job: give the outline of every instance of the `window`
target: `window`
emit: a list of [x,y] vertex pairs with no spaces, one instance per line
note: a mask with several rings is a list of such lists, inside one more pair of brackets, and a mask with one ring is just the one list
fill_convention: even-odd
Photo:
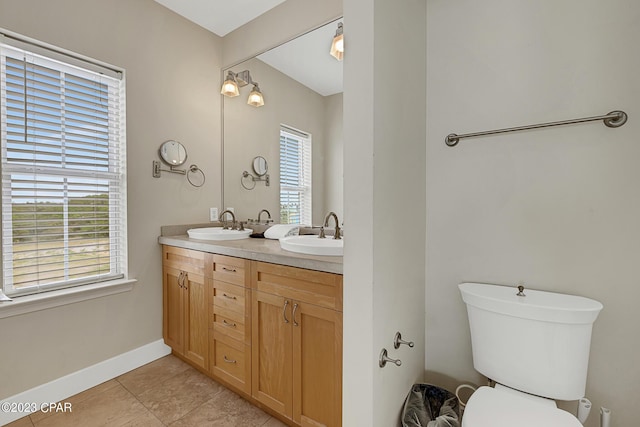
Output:
[[6,36],[0,42],[0,103],[2,214],[2,254],[3,290],[5,294],[17,296],[126,277],[126,197],[125,86],[122,72],[84,58],[27,40]]
[[281,126],[280,137],[280,218],[282,224],[302,224],[311,225],[311,202],[312,198],[311,179],[311,135],[286,126]]

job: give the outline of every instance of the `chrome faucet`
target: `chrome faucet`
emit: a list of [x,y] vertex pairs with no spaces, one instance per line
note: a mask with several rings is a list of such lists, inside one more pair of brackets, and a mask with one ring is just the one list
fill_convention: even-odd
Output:
[[270,221],[271,219],[271,215],[269,211],[265,209],[262,209],[259,213],[258,215],[257,222],[260,223],[262,213],[266,213],[268,216],[268,217],[267,224],[269,219]]
[[325,238],[324,228],[328,227],[328,223],[330,218],[333,217],[333,218],[335,222],[335,230],[334,239],[342,239],[340,231],[339,222],[337,215],[333,212],[329,212],[326,216],[325,218],[323,227],[321,229],[320,233],[318,237],[321,238]]
[[232,220],[232,225],[231,230],[235,229],[236,220],[235,216],[233,212],[229,210],[225,210],[220,214],[219,219],[219,221],[223,223],[223,229],[226,230],[231,228],[227,226],[227,221],[225,215],[227,213],[231,214]]

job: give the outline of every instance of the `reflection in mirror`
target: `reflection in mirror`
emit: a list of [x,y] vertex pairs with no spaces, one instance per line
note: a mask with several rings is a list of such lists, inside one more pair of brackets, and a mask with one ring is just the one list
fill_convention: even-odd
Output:
[[[281,191],[282,168],[284,163],[282,129],[294,129],[307,136],[311,143],[310,199],[311,213],[304,216],[312,224],[320,224],[328,211],[335,211],[341,218],[343,213],[342,106],[342,63],[329,56],[329,47],[336,31],[336,20],[224,71],[222,77],[230,70],[235,71],[250,69],[252,77],[258,81],[268,102],[259,109],[249,106],[244,99],[223,97],[223,153],[224,157],[223,204],[234,208],[238,218],[252,218],[262,209],[268,209],[273,215],[275,222],[295,221],[302,217],[291,213],[307,196],[287,183],[286,191]],[[255,162],[249,153],[260,153],[265,165],[269,164],[269,173],[273,184],[258,191],[245,191],[237,177],[251,161],[256,174],[261,176],[261,164]],[[281,199],[284,194],[287,199],[285,204]]]
[[260,177],[265,175],[267,172],[268,168],[267,163],[265,158],[261,156],[256,156],[253,161],[253,169],[255,174]]
[[171,166],[178,166],[184,164],[187,158],[187,154],[185,148],[179,141],[170,140],[165,142],[160,146],[159,151],[160,156],[162,160],[166,163]]

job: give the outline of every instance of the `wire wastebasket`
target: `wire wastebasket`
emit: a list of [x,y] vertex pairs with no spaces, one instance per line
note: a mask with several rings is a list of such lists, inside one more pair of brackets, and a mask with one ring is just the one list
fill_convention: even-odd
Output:
[[439,387],[430,384],[418,383],[413,385],[406,399],[402,413],[402,427],[460,427],[460,408],[458,399],[454,393]]

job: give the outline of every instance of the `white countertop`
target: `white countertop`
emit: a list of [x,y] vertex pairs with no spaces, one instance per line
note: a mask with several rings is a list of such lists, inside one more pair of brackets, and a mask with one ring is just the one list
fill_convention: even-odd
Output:
[[220,241],[212,241],[193,239],[184,234],[183,235],[161,236],[157,239],[160,244],[237,257],[264,262],[332,273],[343,274],[343,256],[323,256],[309,255],[286,251],[281,248],[278,240],[258,238],[250,238],[238,240]]

